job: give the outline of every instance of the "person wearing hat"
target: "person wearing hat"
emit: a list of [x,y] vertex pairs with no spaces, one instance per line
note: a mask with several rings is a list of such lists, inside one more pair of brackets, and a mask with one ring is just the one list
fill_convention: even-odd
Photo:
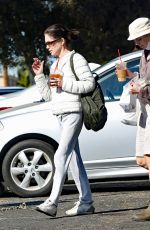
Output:
[[[135,83],[131,84],[131,87],[130,92],[133,94],[137,94],[137,97],[140,103],[140,110],[138,123],[137,127],[136,144],[136,161],[138,165],[145,168],[149,170],[149,181],[150,179],[150,19],[145,17],[140,17],[133,21],[129,26],[129,35],[128,39],[129,41],[133,40],[137,46],[144,50],[140,61],[139,72],[139,78],[138,83]],[[148,206],[143,212],[142,212],[134,216],[134,220],[140,221],[144,221],[149,220],[150,222],[150,202]],[[127,73],[128,77],[132,78],[136,76],[137,73],[134,73],[127,69]]]

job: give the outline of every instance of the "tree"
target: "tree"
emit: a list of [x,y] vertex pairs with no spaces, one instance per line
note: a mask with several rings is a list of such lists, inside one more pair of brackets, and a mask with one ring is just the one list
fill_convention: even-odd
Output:
[[3,71],[2,72],[4,85],[8,85],[9,83],[7,71],[7,65],[11,63],[14,64],[15,51],[13,45],[13,41],[11,36],[9,32],[7,32],[7,30],[9,31],[9,23],[7,23],[8,14],[6,8],[6,4],[9,2],[7,1],[1,1],[1,6],[0,23],[0,59],[3,69]]
[[[74,28],[79,29],[81,33],[81,37],[78,42],[73,44],[73,48],[74,48],[85,56],[89,62],[97,62],[102,64],[117,56],[117,51],[119,47],[122,55],[132,51],[134,47],[134,43],[127,41],[128,33],[128,24],[138,17],[150,17],[149,9],[150,7],[150,0],[117,0],[113,1],[107,0],[33,0],[0,0],[1,7],[0,16],[0,61],[7,70],[7,64],[16,65],[22,59],[29,69],[31,74],[32,74],[31,68],[33,57],[37,56],[42,59],[46,59],[47,54],[45,49],[43,31],[50,25],[54,23],[60,23],[64,24],[70,28]],[[31,75],[30,79],[33,79]]]
[[[47,23],[47,19],[51,18],[52,5],[46,4],[47,1],[33,0],[15,0],[11,1],[7,0],[3,1],[1,0],[0,25],[1,23],[0,32],[0,42],[1,46],[0,51],[0,60],[5,70],[3,73],[7,72],[7,64],[16,65],[19,61],[24,59],[24,62],[29,67],[31,74],[31,65],[33,57],[37,56],[43,59],[45,56],[45,49],[43,39],[43,31]],[[3,77],[5,78],[5,74]],[[50,20],[53,21],[53,19]]]
[[69,24],[68,25],[76,27],[81,31],[81,35],[82,39],[77,47],[78,50],[85,54],[88,60],[94,62],[100,62],[101,64],[117,56],[117,51],[119,47],[122,54],[124,54],[132,51],[134,47],[134,43],[127,41],[128,33],[128,26],[132,21],[138,17],[150,17],[150,10],[149,12],[150,4],[150,0],[117,0],[113,1],[107,0],[83,0],[85,1],[77,0],[57,0],[57,2],[62,8],[65,18],[67,14],[70,19],[65,21]]

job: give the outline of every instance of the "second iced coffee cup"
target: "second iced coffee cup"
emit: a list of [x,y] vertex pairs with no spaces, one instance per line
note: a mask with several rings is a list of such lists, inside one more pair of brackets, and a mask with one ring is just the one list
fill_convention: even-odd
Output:
[[117,72],[116,70],[118,79],[119,82],[126,81],[127,71],[126,73],[127,63],[125,62],[120,62],[122,63],[118,63],[116,64],[116,68]]

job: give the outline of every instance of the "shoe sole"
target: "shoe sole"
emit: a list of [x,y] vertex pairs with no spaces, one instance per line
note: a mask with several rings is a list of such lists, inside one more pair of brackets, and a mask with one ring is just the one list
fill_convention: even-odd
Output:
[[56,214],[51,214],[40,209],[41,208],[36,207],[36,211],[38,211],[38,212],[46,214],[47,216],[56,217]]
[[93,210],[85,212],[86,213],[82,213],[72,214],[68,214],[66,213],[67,216],[74,216],[85,215],[94,214],[95,210],[95,208],[93,208]]

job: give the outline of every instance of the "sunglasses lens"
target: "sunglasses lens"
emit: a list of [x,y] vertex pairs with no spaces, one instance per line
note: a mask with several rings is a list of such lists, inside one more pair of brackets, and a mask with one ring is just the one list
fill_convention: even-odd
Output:
[[59,40],[61,39],[57,39],[52,41],[47,41],[45,44],[46,46],[50,46],[54,44],[54,43]]

